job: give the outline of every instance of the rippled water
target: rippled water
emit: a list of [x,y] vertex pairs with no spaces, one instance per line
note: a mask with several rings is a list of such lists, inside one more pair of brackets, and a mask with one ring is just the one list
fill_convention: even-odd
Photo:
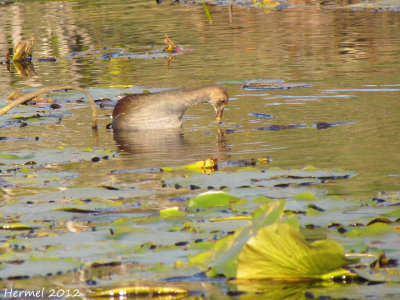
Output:
[[[224,117],[223,131],[234,132],[218,139],[211,111],[206,105],[191,109],[185,116],[184,141],[178,137],[152,149],[150,137],[140,137],[139,156],[136,149],[124,149],[136,153],[122,158],[133,167],[153,166],[164,162],[168,164],[216,155],[226,158],[249,158],[270,154],[276,166],[295,167],[311,164],[325,168],[340,167],[361,173],[339,193],[368,195],[378,190],[398,189],[398,165],[400,161],[398,128],[399,112],[399,28],[400,14],[390,11],[374,12],[309,5],[278,11],[264,11],[247,7],[210,5],[212,23],[207,17],[202,6],[167,2],[160,5],[147,1],[128,3],[113,1],[98,1],[54,2],[36,1],[18,3],[0,8],[2,36],[0,40],[0,53],[4,55],[11,42],[23,37],[35,36],[34,61],[35,75],[28,79],[20,79],[15,70],[7,71],[4,64],[0,70],[0,93],[3,97],[16,88],[34,88],[57,84],[73,83],[96,89],[93,93],[98,98],[107,96],[112,98],[124,90],[103,89],[115,86],[136,85],[148,87],[169,87],[198,86],[208,83],[262,78],[314,83],[311,88],[262,92],[243,91],[240,84],[230,84],[227,88],[232,99]],[[74,110],[74,114],[59,127],[43,130],[48,142],[58,140],[63,144],[91,145],[92,140],[84,138],[88,135],[86,111]],[[139,56],[163,47],[163,37],[166,32],[182,48],[194,50],[175,57],[167,66],[166,59],[117,58],[103,59],[102,55],[121,51]],[[255,129],[273,125],[305,124],[308,128],[273,131]],[[100,131],[99,146],[117,147],[109,131]],[[325,129],[317,129],[312,125],[318,122],[349,123]],[[251,113],[267,113],[277,118],[267,120],[250,116]],[[32,135],[29,129],[12,129],[19,136]],[[35,58],[56,57],[57,62],[35,62]],[[5,149],[29,146],[19,143],[3,145]],[[105,115],[112,113],[110,109],[102,111],[104,126],[108,121]],[[35,133],[41,135],[36,128],[31,128]]]
[[[19,1],[0,8],[0,59],[4,59],[7,51],[20,38],[34,36],[36,41],[33,55],[34,75],[25,77],[12,66],[10,72],[4,64],[0,65],[0,94],[3,105],[7,95],[15,89],[28,90],[45,86],[71,83],[87,87],[95,98],[107,97],[114,99],[121,93],[148,88],[194,87],[213,82],[225,83],[231,98],[219,131],[211,107],[206,104],[191,108],[185,115],[182,132],[158,133],[139,133],[128,136],[116,136],[106,128],[112,108],[100,110],[100,129],[97,136],[90,129],[90,107],[85,103],[75,103],[78,93],[71,93],[72,103],[66,103],[70,113],[59,123],[1,128],[0,135],[14,138],[0,142],[2,151],[60,146],[83,148],[92,146],[122,152],[113,162],[94,168],[80,168],[81,181],[96,182],[96,176],[113,168],[137,169],[179,165],[210,157],[217,157],[222,161],[271,156],[273,166],[284,168],[299,168],[310,164],[320,168],[349,170],[359,174],[349,180],[324,184],[327,193],[354,197],[372,197],[379,191],[399,190],[400,168],[400,13],[395,11],[355,10],[341,7],[316,5],[312,2],[297,2],[289,9],[266,11],[246,6],[208,5],[213,20],[208,18],[202,5],[167,1],[160,5],[153,1]],[[312,83],[311,87],[265,91],[242,90],[242,84],[256,79]],[[162,47],[165,32],[184,49],[190,50],[171,59],[150,56]],[[40,62],[36,59],[55,57],[56,62]],[[0,121],[3,126],[8,119],[2,115]],[[256,114],[270,115],[275,118],[263,118]],[[301,125],[291,129],[290,124]]]

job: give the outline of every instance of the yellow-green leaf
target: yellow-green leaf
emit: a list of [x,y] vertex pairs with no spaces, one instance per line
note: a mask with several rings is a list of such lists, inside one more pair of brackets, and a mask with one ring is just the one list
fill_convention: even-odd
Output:
[[312,193],[310,192],[302,192],[304,193],[300,193],[293,197],[295,198],[292,199],[296,200],[305,201],[312,201],[320,199]]
[[191,164],[186,165],[177,167],[165,167],[161,169],[164,171],[168,171],[185,170],[202,173],[206,173],[208,174],[215,171],[218,167],[218,160],[216,159],[207,159],[203,161],[198,161]]
[[365,227],[359,228],[354,228],[351,230],[345,233],[344,235],[349,238],[356,238],[372,236],[381,236],[390,232],[394,232],[395,230],[391,225],[384,223],[378,222]]
[[[181,297],[187,295],[187,290],[179,288],[171,287],[135,286],[133,287],[124,287],[94,292],[89,295],[91,297],[111,297],[118,298],[130,296],[146,296],[150,297],[154,295],[154,296],[158,297],[163,296],[171,296],[169,297],[177,296]],[[172,297],[167,299],[173,299]]]
[[245,227],[238,229],[233,235],[229,235],[217,241],[211,250],[195,255],[189,259],[189,263],[193,265],[205,268],[205,269],[210,268],[214,271],[206,273],[209,277],[212,274],[221,274],[229,278],[232,278],[236,276],[237,264],[237,260],[242,248],[252,234],[262,227],[278,221],[283,214],[283,211],[285,207],[285,201],[276,201],[273,203],[262,206],[253,213],[253,220],[251,224]]
[[32,228],[31,226],[23,224],[17,223],[11,223],[7,224],[1,224],[0,226],[0,230],[10,230],[14,231],[23,230],[31,230]]
[[207,207],[224,206],[228,206],[233,203],[238,203],[241,199],[239,198],[222,191],[210,191],[201,194],[193,198],[188,200],[188,206],[191,207]]
[[81,151],[86,152],[93,152],[93,148],[89,147],[85,148]]
[[179,217],[181,217],[185,216],[185,213],[180,211],[178,207],[174,207],[166,209],[160,211],[160,217],[164,219]]
[[240,253],[238,259],[238,265],[236,277],[239,279],[268,279],[293,280],[316,279],[324,279],[329,273],[340,270],[344,273],[348,272],[340,267],[347,266],[348,262],[345,256],[343,248],[339,244],[332,240],[323,240],[308,244],[297,228],[287,224],[274,223],[259,230],[256,235],[250,237]]

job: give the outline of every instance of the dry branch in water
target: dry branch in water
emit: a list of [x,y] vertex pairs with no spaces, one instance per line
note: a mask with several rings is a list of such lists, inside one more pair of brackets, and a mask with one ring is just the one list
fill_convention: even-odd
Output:
[[167,53],[172,53],[177,50],[175,49],[177,48],[175,44],[172,40],[169,39],[168,34],[165,34],[165,36],[164,43],[168,45],[164,48],[164,51]]
[[96,105],[94,100],[88,92],[84,89],[80,87],[71,85],[61,85],[59,86],[53,86],[44,88],[28,93],[17,98],[0,109],[0,116],[4,114],[14,107],[32,99],[33,98],[46,93],[52,92],[58,90],[65,90],[70,89],[77,90],[85,94],[88,98],[90,102],[92,109],[93,124],[92,128],[97,130],[97,112]]

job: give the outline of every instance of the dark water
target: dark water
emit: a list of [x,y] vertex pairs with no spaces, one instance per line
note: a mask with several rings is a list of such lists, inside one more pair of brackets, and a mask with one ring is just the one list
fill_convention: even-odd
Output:
[[[185,164],[197,160],[216,156],[222,161],[271,156],[273,166],[288,169],[311,165],[323,169],[345,169],[359,174],[351,179],[324,185],[328,193],[352,198],[373,197],[378,191],[398,191],[400,180],[400,34],[400,13],[395,11],[352,10],[338,3],[327,6],[300,2],[288,9],[266,11],[248,6],[208,5],[213,21],[208,18],[202,5],[166,1],[161,6],[152,1],[19,1],[6,6],[0,6],[0,56],[3,60],[8,49],[21,38],[36,37],[33,55],[34,75],[22,76],[12,65],[10,72],[3,63],[0,67],[0,94],[2,101],[15,89],[29,90],[52,85],[72,83],[86,87],[95,98],[107,97],[115,99],[118,94],[132,90],[131,85],[146,88],[194,87],[213,82],[225,82],[231,99],[218,132],[212,108],[205,104],[191,108],[184,117],[183,131],[168,134],[140,133],[128,137],[114,136],[112,131],[105,129],[111,109],[101,109],[100,114],[100,129],[97,137],[90,129],[90,108],[87,103],[67,104],[71,113],[59,124],[4,128],[0,129],[0,136],[24,138],[39,137],[40,142],[30,139],[9,140],[0,144],[2,151],[60,146],[81,148],[94,147],[122,152],[114,162],[95,169],[80,167],[81,181],[94,184],[97,175],[116,168],[136,169]],[[244,82],[257,79],[313,83],[312,87],[285,90],[251,91],[241,89]],[[147,54],[164,47],[163,41],[165,33],[184,49],[191,50],[175,57],[170,61],[165,58],[149,58]],[[36,59],[55,57],[56,62],[40,62]],[[260,118],[256,114],[268,114],[276,118]],[[1,116],[1,123],[6,121],[8,116]],[[301,125],[290,129],[289,124]]]

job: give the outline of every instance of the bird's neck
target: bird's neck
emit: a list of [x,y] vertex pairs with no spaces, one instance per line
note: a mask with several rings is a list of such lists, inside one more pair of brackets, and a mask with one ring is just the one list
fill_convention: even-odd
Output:
[[210,96],[209,92],[206,87],[203,87],[199,88],[182,90],[181,94],[178,96],[180,99],[181,103],[185,105],[188,108],[192,106],[200,103],[209,102],[210,100]]

